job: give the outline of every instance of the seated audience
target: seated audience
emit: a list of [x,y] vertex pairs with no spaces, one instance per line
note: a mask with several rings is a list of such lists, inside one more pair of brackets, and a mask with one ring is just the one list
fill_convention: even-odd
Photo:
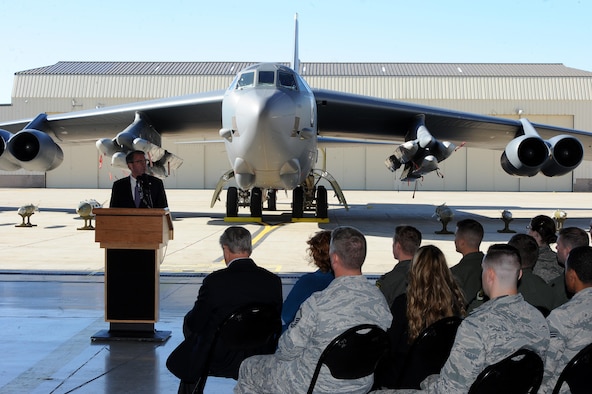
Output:
[[306,242],[309,246],[308,251],[309,261],[319,268],[314,272],[302,275],[293,286],[283,305],[282,312],[283,330],[285,330],[293,320],[301,304],[313,293],[325,289],[331,282],[334,278],[329,257],[329,247],[331,234],[331,230],[323,230],[318,232]]
[[482,224],[471,218],[458,221],[455,233],[455,243],[456,251],[462,254],[462,258],[459,263],[453,266],[451,270],[463,291],[468,312],[481,304],[483,301],[483,295],[481,289],[481,265],[484,255],[480,250],[480,245],[484,236],[484,230]]
[[[278,276],[256,265],[250,257],[252,250],[251,233],[246,228],[233,226],[226,229],[221,236],[219,241],[223,252],[226,268],[215,271],[205,277],[199,289],[198,295],[192,310],[187,313],[184,319],[183,330],[186,339],[194,342],[196,359],[180,360],[167,360],[167,366],[173,372],[179,366],[191,366],[196,381],[180,381],[179,393],[192,393],[195,387],[217,328],[225,318],[241,306],[256,302],[276,305],[279,317],[283,301],[281,280]],[[246,355],[242,352],[232,351],[217,345],[210,368],[210,375],[237,379],[239,366]],[[169,361],[175,364],[170,366]]]
[[525,301],[538,308],[546,316],[555,306],[554,296],[549,285],[543,279],[532,272],[538,258],[539,248],[537,242],[532,236],[525,234],[515,234],[507,243],[519,250],[521,261],[522,276],[518,285],[518,290],[523,296]]
[[546,320],[536,308],[524,301],[522,295],[518,293],[517,285],[520,274],[520,260],[519,253],[512,245],[496,244],[489,248],[482,264],[482,288],[490,299],[467,316],[460,325],[449,357],[439,375],[431,375],[421,383],[422,390],[378,390],[373,393],[410,393],[424,390],[430,393],[466,393],[479,374],[488,366],[502,360],[521,348],[528,347],[540,355],[543,360],[549,344],[549,330]]
[[[241,365],[235,393],[256,393],[260,394],[295,393],[305,392],[321,354],[331,340],[351,327],[361,324],[375,324],[385,330],[391,325],[392,317],[385,299],[381,292],[362,275],[361,268],[366,256],[366,240],[362,233],[351,227],[338,227],[332,231],[330,247],[330,258],[335,278],[325,290],[314,293],[302,304],[293,322],[280,338],[276,354],[255,356],[245,359]],[[316,384],[314,392],[331,393],[365,393],[372,387],[373,376],[350,380],[335,379],[326,368],[322,368]]]
[[396,388],[396,383],[410,346],[424,329],[437,321],[450,316],[464,317],[465,313],[464,297],[461,290],[449,269],[444,255],[440,249],[432,245],[419,247],[413,259],[409,274],[409,283],[407,287],[407,292],[396,298],[391,307],[391,312],[393,316],[393,323],[387,332],[390,338],[390,354],[380,362],[375,374],[375,387]]
[[390,306],[396,297],[402,294],[406,291],[407,283],[407,277],[413,256],[421,244],[422,238],[421,232],[412,226],[403,225],[396,227],[393,238],[392,247],[393,256],[398,262],[391,271],[383,275],[376,281],[376,285],[384,295],[389,306]]
[[[560,374],[570,360],[583,348],[592,342],[592,248],[588,246],[580,246],[572,249],[565,262],[565,281],[568,291],[575,294],[568,302],[553,310],[547,318],[550,331],[550,342],[546,360],[544,376],[541,392],[551,393]],[[560,393],[569,393],[569,388],[565,385]]]
[[[580,246],[589,246],[589,238],[587,233],[582,229],[575,227],[564,227],[559,231],[559,235],[557,241],[557,261],[561,267],[564,267],[568,255],[573,248]],[[550,284],[554,297],[556,307],[562,305],[568,301],[572,294],[568,294],[564,277],[564,275],[560,275],[550,281]]]
[[527,227],[528,231],[528,235],[530,235],[536,240],[539,247],[539,256],[533,269],[533,273],[541,277],[548,283],[563,272],[563,268],[557,263],[556,253],[551,249],[550,244],[555,243],[557,239],[555,222],[549,217],[544,215],[540,215],[533,218]]

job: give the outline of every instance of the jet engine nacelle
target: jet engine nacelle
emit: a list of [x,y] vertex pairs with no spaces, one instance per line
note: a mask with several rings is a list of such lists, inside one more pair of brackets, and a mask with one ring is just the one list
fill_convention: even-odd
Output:
[[549,159],[550,155],[550,150],[544,140],[539,137],[523,135],[512,140],[507,146],[500,159],[501,165],[505,172],[511,175],[532,177],[538,173]]
[[549,177],[563,175],[575,169],[582,162],[584,150],[581,142],[574,137],[566,135],[562,135],[556,136],[546,141],[539,137],[530,135],[524,135],[511,140],[501,157],[501,165],[505,172],[511,175],[522,176],[533,176],[540,172]]
[[558,135],[546,141],[547,144],[551,152],[551,157],[543,167],[542,170],[543,174],[550,177],[564,175],[578,167],[583,159],[584,152],[583,147],[580,141],[574,137],[567,135]]
[[31,171],[46,171],[54,169],[62,163],[63,159],[63,152],[59,145],[56,144],[49,135],[41,131],[33,129],[26,129],[17,133],[11,137],[7,144],[8,151],[22,168]]
[[14,158],[7,149],[7,143],[13,135],[13,134],[5,130],[0,129],[0,169],[7,171],[13,171],[17,170],[21,168],[18,164]]

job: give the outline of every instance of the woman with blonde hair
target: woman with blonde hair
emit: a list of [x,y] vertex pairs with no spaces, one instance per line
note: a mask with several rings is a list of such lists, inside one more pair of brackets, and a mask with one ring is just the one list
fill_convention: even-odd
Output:
[[423,330],[432,324],[444,318],[453,316],[464,317],[466,313],[463,293],[453,276],[448,266],[444,255],[438,247],[431,245],[419,247],[413,258],[408,277],[408,284],[406,293],[396,298],[391,307],[393,318],[392,326],[388,331],[391,347],[389,356],[384,359],[379,366],[375,375],[375,387],[395,388],[396,383],[410,346]]

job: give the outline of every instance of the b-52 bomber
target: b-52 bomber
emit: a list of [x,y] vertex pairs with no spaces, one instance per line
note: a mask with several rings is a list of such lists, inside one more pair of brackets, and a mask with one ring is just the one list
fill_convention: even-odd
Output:
[[[469,146],[503,151],[500,161],[503,169],[509,174],[517,176],[533,176],[540,172],[547,176],[560,176],[574,170],[584,158],[592,158],[583,148],[592,144],[592,135],[588,132],[532,123],[525,119],[506,119],[333,91],[310,88],[298,72],[298,22],[296,16],[294,61],[291,68],[281,64],[267,63],[253,65],[239,72],[226,90],[209,92],[52,115],[41,114],[33,119],[0,123],[0,169],[46,171],[56,168],[63,160],[62,143],[95,139],[99,152],[111,158],[113,166],[126,168],[125,155],[131,150],[144,150],[153,162],[147,171],[163,177],[182,164],[182,160],[161,147],[161,134],[203,137],[224,141],[230,165],[228,171],[221,177],[212,200],[214,204],[227,181],[234,178],[237,187],[227,187],[226,212],[228,217],[238,216],[239,207],[249,206],[251,216],[260,217],[265,203],[270,210],[276,210],[276,191],[292,190],[292,217],[301,218],[305,210],[314,210],[317,217],[326,219],[328,212],[327,189],[318,182],[324,178],[330,183],[341,203],[346,205],[346,201],[336,180],[323,168],[316,168],[320,148],[327,143],[391,142],[394,150],[384,163],[392,171],[402,170],[401,180],[415,180],[437,169],[439,164],[453,153],[459,143],[464,141]],[[117,129],[122,130],[113,138],[107,136]]]

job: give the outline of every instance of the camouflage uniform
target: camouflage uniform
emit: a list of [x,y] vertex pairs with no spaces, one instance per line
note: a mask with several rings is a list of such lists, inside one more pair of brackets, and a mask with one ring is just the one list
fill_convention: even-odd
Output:
[[[335,278],[326,289],[312,294],[302,305],[293,322],[280,338],[277,351],[272,355],[253,356],[244,360],[240,367],[238,381],[234,391],[238,393],[276,394],[281,393],[306,393],[320,355],[333,338],[355,325],[368,323],[377,325],[386,330],[391,325],[392,317],[385,299],[381,292],[362,275]],[[372,387],[373,377],[368,377],[355,380],[336,380],[324,365],[315,386],[315,393],[365,393]]]
[[[544,377],[540,392],[543,393],[551,393],[560,374],[570,360],[583,348],[592,342],[592,288],[585,288],[574,295],[570,301],[563,305],[553,310],[547,318],[549,326],[551,338],[546,360]],[[569,393],[568,385],[564,384],[563,389],[560,393]]]
[[555,278],[563,273],[563,267],[558,263],[556,253],[551,249],[549,245],[546,245],[539,247],[539,256],[535,265],[532,272],[545,280],[545,282],[549,283]]
[[408,281],[408,274],[411,264],[411,260],[404,260],[397,263],[391,271],[383,275],[376,281],[376,285],[384,295],[389,306],[391,306],[395,298],[406,292]]
[[543,360],[549,343],[549,332],[547,323],[539,311],[529,304],[525,302],[521,294],[498,297],[485,303],[466,317],[459,327],[450,355],[439,375],[431,375],[422,382],[421,386],[422,390],[379,390],[372,393],[411,393],[423,391],[430,393],[466,393],[477,377],[487,366],[500,361],[522,347],[530,348],[540,355]]

